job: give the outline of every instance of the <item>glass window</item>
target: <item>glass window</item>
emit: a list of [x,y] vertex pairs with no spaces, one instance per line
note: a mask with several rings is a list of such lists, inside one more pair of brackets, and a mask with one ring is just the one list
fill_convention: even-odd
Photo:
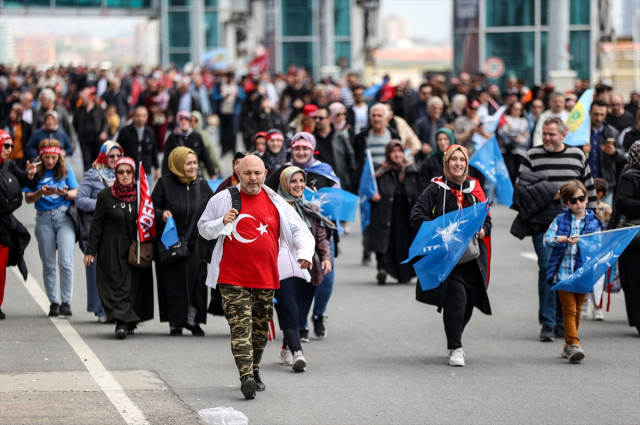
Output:
[[205,44],[208,50],[210,48],[218,47],[218,16],[217,12],[210,12],[206,11],[204,15],[205,23],[204,21],[205,33]]
[[572,58],[570,62],[570,69],[577,71],[577,78],[582,79],[590,79],[590,52],[591,48],[590,35],[590,31],[570,31],[570,54]]
[[[102,4],[101,0],[56,0],[56,7],[101,7]],[[30,5],[33,5],[33,0],[29,0]]]
[[535,17],[535,0],[486,0],[486,27],[511,26],[533,26]]
[[293,65],[300,67],[307,68],[308,70],[312,70],[313,63],[312,52],[313,51],[312,42],[282,42],[283,65],[283,69],[287,70],[289,66]]
[[474,73],[478,71],[478,65],[479,61],[478,52],[478,47],[479,37],[477,33],[454,33],[454,71],[457,76],[462,72]]
[[171,6],[188,6],[190,2],[189,0],[168,0],[168,5]]
[[174,63],[177,68],[182,68],[186,63],[190,61],[190,54],[188,53],[170,53],[169,56],[169,61],[173,63]]
[[184,12],[181,11],[177,12],[168,12],[168,30],[169,34],[168,37],[169,47],[190,47],[190,31],[189,12]]
[[216,7],[218,2],[217,0],[205,0],[204,3],[206,7]]
[[106,6],[113,8],[135,8],[133,9],[149,8],[151,0],[106,0]]
[[570,25],[588,25],[590,20],[590,1],[580,0],[570,0]]
[[311,36],[313,33],[312,18],[312,0],[282,0],[282,36]]
[[498,79],[490,79],[491,82],[499,84],[503,91],[506,87],[506,81],[508,77],[513,76],[524,79],[526,86],[533,86],[534,82],[534,70],[535,66],[534,47],[534,32],[526,32],[524,33],[486,33],[486,57],[496,56],[502,59],[505,65],[505,71],[502,77]]
[[346,36],[350,35],[350,0],[334,0],[334,35],[339,36]]
[[479,0],[454,0],[454,29],[460,29],[479,28]]
[[545,83],[548,82],[548,53],[547,49],[548,43],[548,32],[544,31],[540,33],[541,39],[541,62],[541,82]]
[[548,25],[548,0],[542,0],[540,1],[541,7],[541,25],[545,26]]
[[351,67],[351,43],[347,41],[339,41],[334,43],[335,57],[336,61],[336,65],[343,67],[347,69]]

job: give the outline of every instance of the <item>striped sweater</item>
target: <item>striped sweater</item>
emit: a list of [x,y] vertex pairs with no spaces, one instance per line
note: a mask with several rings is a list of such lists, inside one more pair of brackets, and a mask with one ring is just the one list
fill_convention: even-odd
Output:
[[565,149],[560,152],[547,152],[543,146],[534,147],[527,151],[522,160],[520,167],[519,172],[528,171],[545,175],[551,183],[557,184],[558,189],[565,183],[570,180],[576,179],[582,181],[586,188],[588,193],[588,201],[587,208],[596,210],[596,194],[593,180],[587,159],[581,149],[573,146],[565,145]]

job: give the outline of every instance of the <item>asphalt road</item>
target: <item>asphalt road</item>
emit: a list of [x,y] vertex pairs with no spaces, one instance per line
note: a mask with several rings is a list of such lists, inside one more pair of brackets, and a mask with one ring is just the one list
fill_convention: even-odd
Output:
[[[311,339],[304,347],[308,362],[307,373],[295,373],[278,362],[279,343],[269,342],[260,368],[268,390],[249,402],[241,397],[237,372],[230,350],[228,326],[223,318],[208,316],[204,338],[169,336],[169,327],[157,318],[140,326],[135,336],[115,341],[113,325],[98,324],[92,314],[86,312],[86,290],[81,251],[76,253],[73,317],[49,319],[31,294],[43,293],[41,265],[34,236],[27,250],[27,263],[32,279],[26,284],[9,269],[3,310],[8,318],[0,323],[0,424],[125,424],[124,417],[144,418],[150,424],[203,424],[196,413],[201,409],[228,405],[246,414],[252,424],[640,424],[640,339],[635,329],[627,326],[622,293],[613,295],[605,322],[584,321],[579,332],[586,357],[582,364],[570,364],[559,356],[563,342],[538,342],[537,305],[537,268],[530,239],[519,241],[508,233],[514,213],[503,207],[494,207],[493,256],[489,294],[494,316],[476,311],[462,338],[468,364],[463,368],[449,368],[442,320],[435,308],[414,301],[415,284],[377,286],[374,268],[361,267],[360,237],[356,226],[340,245],[334,294],[328,309],[328,337],[324,340]],[[33,234],[35,219],[34,207],[25,205],[16,214]],[[106,391],[97,383],[109,378],[120,387]],[[122,406],[123,397],[134,408],[122,414],[115,406]],[[95,372],[96,365],[102,365],[106,372]]]

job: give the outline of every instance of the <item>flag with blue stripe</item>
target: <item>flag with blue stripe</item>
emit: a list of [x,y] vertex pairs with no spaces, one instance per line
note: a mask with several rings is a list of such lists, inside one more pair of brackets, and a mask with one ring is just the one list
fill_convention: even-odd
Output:
[[497,203],[510,207],[513,202],[514,189],[506,165],[495,136],[494,136],[470,157],[469,164],[477,169],[496,186],[497,198]]
[[568,128],[567,135],[564,140],[564,143],[573,146],[582,146],[590,143],[590,139],[591,135],[590,131],[591,127],[589,111],[590,110],[593,98],[593,90],[588,88],[582,95],[572,109],[566,122],[565,123]]
[[409,258],[402,263],[406,263],[419,256],[425,256],[413,265],[422,288],[424,291],[438,287],[445,280],[462,256],[474,235],[480,231],[489,211],[486,201],[466,208],[456,210],[443,215],[431,221],[424,221],[409,250]]
[[616,263],[618,258],[628,245],[634,238],[640,229],[640,227],[630,227],[630,228],[596,233],[589,235],[581,235],[578,245],[580,249],[579,251],[582,259],[582,266],[567,278],[553,286],[550,290],[561,290],[574,293],[585,294],[591,292],[594,286],[597,282],[607,271],[611,267]]

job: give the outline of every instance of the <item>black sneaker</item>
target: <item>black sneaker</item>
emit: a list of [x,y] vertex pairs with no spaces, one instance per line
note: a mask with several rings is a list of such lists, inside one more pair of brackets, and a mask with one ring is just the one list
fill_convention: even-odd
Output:
[[60,315],[60,305],[56,303],[51,303],[50,307],[50,311],[48,315],[50,317],[56,317]]
[[321,339],[325,337],[326,337],[327,333],[326,329],[324,325],[324,317],[325,316],[321,315],[320,316],[314,317],[314,332],[317,337]]
[[300,335],[300,338],[301,342],[309,342],[309,336],[308,338],[309,331],[308,329],[304,329],[299,331]]
[[63,302],[60,306],[60,310],[59,314],[63,316],[72,316],[72,312],[69,303],[65,303]]
[[195,324],[195,326],[188,326],[190,325],[185,326],[185,328],[191,331],[193,336],[201,337],[205,336],[205,332],[203,331],[199,325],[200,324]]
[[116,326],[115,331],[116,338],[122,340],[122,339],[126,339],[128,331],[126,323],[122,322],[117,322]]
[[379,285],[385,285],[386,283],[387,274],[385,270],[380,270],[377,274],[376,278]]
[[541,341],[545,342],[549,342],[553,341],[555,336],[554,331],[554,326],[552,325],[542,325],[541,332],[539,337]]
[[565,332],[563,324],[558,326],[555,326],[554,331],[554,335],[558,338],[564,338],[565,336]]
[[241,391],[246,399],[255,399],[256,395],[256,391],[257,387],[256,382],[250,375],[245,375],[241,380]]
[[0,320],[4,320],[6,317],[6,316],[2,311],[0,308]]
[[183,331],[182,330],[181,328],[175,328],[170,330],[170,335],[173,336],[181,336]]
[[253,371],[254,380],[256,384],[256,391],[264,391],[266,390],[266,386],[261,379],[260,373],[259,372],[259,368],[254,368]]

